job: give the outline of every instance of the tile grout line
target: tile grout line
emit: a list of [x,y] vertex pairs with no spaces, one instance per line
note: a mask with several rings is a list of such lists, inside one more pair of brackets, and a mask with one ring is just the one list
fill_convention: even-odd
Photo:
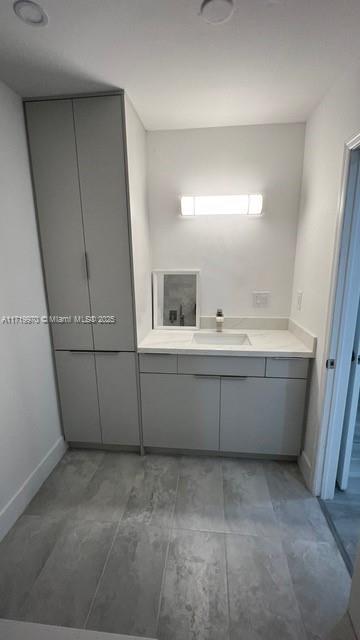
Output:
[[262,471],[269,497],[271,509],[275,519],[277,530],[278,528],[278,533],[280,541],[282,540],[281,524],[280,521],[279,516],[275,508],[275,502],[271,494],[271,492],[268,480],[268,475],[266,471],[266,469],[262,464],[261,467]]
[[346,614],[349,620],[351,628],[354,638],[354,640],[356,640],[357,631],[356,630],[354,626],[352,618],[348,610],[346,613]]
[[[65,516],[62,516],[58,521],[60,531],[53,545],[35,578],[24,601],[24,605],[27,602],[37,582],[40,578],[54,552],[57,545],[62,535],[70,525]],[[41,514],[27,514],[24,512],[21,517],[39,518],[42,522],[51,519],[57,520],[56,516],[49,516],[45,513]],[[84,492],[101,466],[101,462],[99,462],[84,487]],[[69,449],[53,470],[50,475],[52,475],[64,459],[70,452],[75,450]],[[105,458],[102,455],[101,461]],[[44,484],[45,484],[50,477],[48,477]],[[34,624],[42,624],[38,622]]]
[[[227,541],[227,532],[224,531],[222,534],[225,556],[225,562],[226,584],[227,611],[228,613],[228,636],[229,640],[231,635],[231,628],[230,605],[230,598],[229,596],[230,592],[229,585],[228,564]],[[225,528],[225,502],[224,479],[224,468],[221,460],[221,466],[222,488],[223,499],[224,521],[224,530]]]
[[165,559],[160,590],[159,597],[158,609],[156,619],[156,629],[155,627],[156,638],[158,635],[160,620],[161,607],[164,591],[166,575],[170,545],[173,538],[175,517],[176,506],[178,494],[180,479],[180,464],[179,466],[175,495],[174,503],[172,511],[170,527],[169,528],[169,534],[167,547],[165,555]]
[[332,518],[330,513],[327,509],[325,502],[319,498],[317,498],[322,512],[341,556],[345,566],[351,578],[352,578],[353,565],[350,557],[343,543],[343,541],[336,527],[335,522]]
[[221,477],[222,497],[222,501],[223,521],[223,529],[224,529],[222,533],[225,534],[229,532],[227,526],[226,527],[225,508],[225,499],[224,478],[224,467],[223,462],[221,459],[220,461]]
[[89,610],[84,623],[83,629],[86,629],[87,625],[95,603],[96,597],[98,593],[102,579],[105,573],[110,557],[112,551],[115,543],[115,541],[119,532],[123,517],[125,513],[127,504],[130,496],[131,490],[130,488],[127,498],[126,504],[119,520],[117,524],[111,544],[105,559],[103,568],[96,586],[94,594],[89,607]]
[[288,560],[288,557],[284,545],[284,541],[280,538],[280,543],[283,554],[286,562],[286,566],[287,566],[290,579],[290,582],[294,599],[296,603],[299,615],[299,619],[301,623],[304,633],[304,638],[310,640],[311,640],[307,630],[304,617],[300,603],[296,594],[295,587],[293,579]]
[[93,597],[90,604],[88,613],[85,619],[83,629],[87,629],[87,624],[91,615],[97,594],[103,577],[109,561],[110,555],[114,546],[115,542],[120,526],[121,518],[116,527],[112,541],[108,552],[105,559],[103,568],[98,580]]
[[[311,640],[308,634],[302,610],[298,599],[296,594],[295,587],[292,575],[290,568],[287,554],[284,545],[284,540],[279,528],[279,541],[280,545],[287,567],[294,600],[296,603],[299,615],[299,620],[302,626],[304,634],[304,640]],[[268,476],[264,468],[264,473],[265,479],[269,494],[271,503],[277,523],[280,526],[278,515],[276,512],[275,507],[274,500],[271,494],[270,488],[268,480]]]
[[[61,519],[58,524],[62,527],[59,534],[58,534],[52,547],[41,566],[23,601],[22,606],[25,607],[30,598],[38,580],[39,580],[47,564],[52,556],[64,530],[67,525],[66,521]],[[46,517],[44,516],[30,516],[35,517],[40,519],[43,523]],[[16,621],[23,622],[27,622],[26,620],[16,619]]]
[[[279,536],[275,535],[269,535],[250,533],[243,532],[235,530],[212,529],[200,528],[193,528],[181,526],[172,528],[176,531],[180,531],[197,533],[212,534],[228,536],[240,537],[250,538],[258,540],[279,541]],[[326,543],[318,543],[321,544],[327,544]],[[152,524],[147,526],[153,526]],[[305,542],[308,540],[304,540]]]
[[231,623],[230,602],[230,591],[229,584],[228,563],[228,556],[226,540],[226,536],[224,534],[223,537],[224,541],[225,559],[226,583],[226,595],[227,599],[228,621],[228,636],[230,640],[231,634]]

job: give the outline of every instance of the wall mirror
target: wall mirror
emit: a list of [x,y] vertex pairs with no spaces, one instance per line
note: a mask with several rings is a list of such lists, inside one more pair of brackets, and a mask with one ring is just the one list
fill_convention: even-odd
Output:
[[200,323],[199,302],[199,271],[195,270],[177,271],[157,270],[153,272],[153,327],[156,329],[194,329],[199,328]]

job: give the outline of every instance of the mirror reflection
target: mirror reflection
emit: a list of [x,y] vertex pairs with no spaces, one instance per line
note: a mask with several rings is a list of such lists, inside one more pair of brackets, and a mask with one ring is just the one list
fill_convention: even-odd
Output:
[[154,272],[154,326],[157,328],[161,327],[168,328],[196,328],[198,317],[198,272],[164,272]]

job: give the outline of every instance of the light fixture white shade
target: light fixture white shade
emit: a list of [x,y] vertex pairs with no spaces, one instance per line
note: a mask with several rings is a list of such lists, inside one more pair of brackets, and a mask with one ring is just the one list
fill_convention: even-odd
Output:
[[192,196],[182,196],[181,199],[181,214],[184,216],[193,216],[195,215],[194,206],[194,197]]
[[263,196],[260,194],[253,194],[249,195],[249,209],[248,214],[251,215],[259,215],[262,213],[263,201]]
[[262,214],[263,198],[262,194],[245,194],[241,195],[207,196],[181,196],[181,215],[187,217],[192,216],[215,215],[239,215],[258,216]]

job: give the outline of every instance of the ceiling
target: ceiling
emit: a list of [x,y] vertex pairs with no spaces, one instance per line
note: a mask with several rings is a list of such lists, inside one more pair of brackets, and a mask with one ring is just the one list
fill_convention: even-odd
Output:
[[13,13],[11,0],[0,0],[0,78],[23,96],[51,95],[100,90],[122,87],[127,91],[147,129],[164,129],[303,121],[342,71],[360,61],[360,0],[236,0],[236,11],[231,21],[217,26],[208,24],[198,16],[200,0],[38,0],[49,16],[49,25],[43,28],[25,25]]

